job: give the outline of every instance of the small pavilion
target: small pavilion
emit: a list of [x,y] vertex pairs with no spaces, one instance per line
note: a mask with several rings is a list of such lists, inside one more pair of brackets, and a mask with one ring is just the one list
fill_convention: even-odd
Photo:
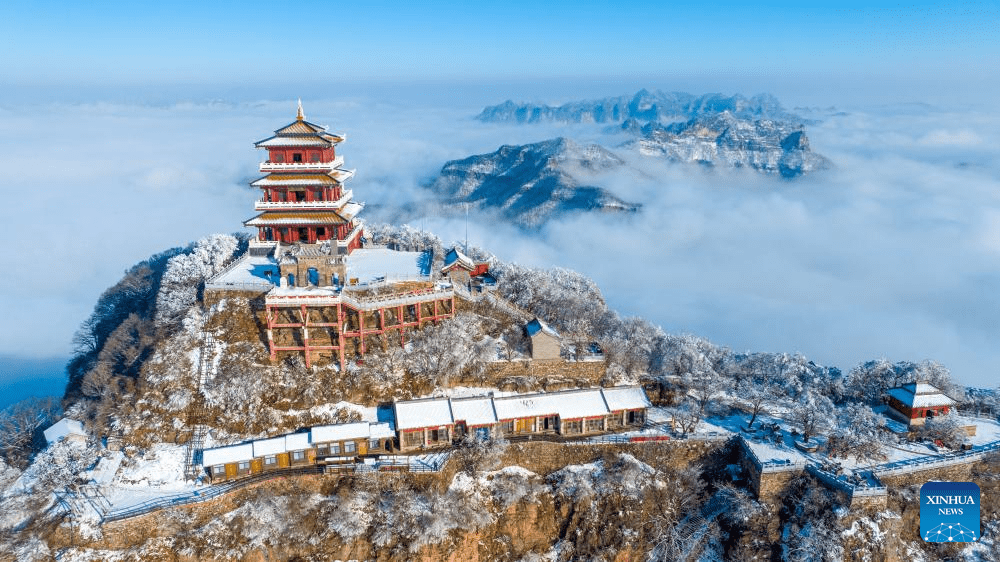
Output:
[[922,425],[928,420],[936,416],[949,414],[956,402],[935,386],[927,382],[917,381],[889,389],[886,393],[885,400],[889,408],[887,412],[907,424],[911,428]]

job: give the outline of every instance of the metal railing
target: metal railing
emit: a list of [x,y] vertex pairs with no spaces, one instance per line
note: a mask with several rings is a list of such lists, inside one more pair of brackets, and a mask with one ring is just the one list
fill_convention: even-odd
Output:
[[974,447],[968,451],[949,453],[944,455],[909,459],[879,465],[872,468],[873,475],[881,476],[905,474],[949,466],[977,462],[992,453],[1000,451],[1000,440]]
[[352,190],[347,190],[339,199],[331,201],[268,201],[262,198],[255,202],[255,210],[278,209],[287,209],[304,208],[308,209],[321,208],[339,208],[351,200],[353,196]]
[[323,467],[319,465],[308,466],[282,469],[250,476],[242,479],[206,487],[191,493],[181,493],[154,499],[119,510],[111,510],[102,514],[102,523],[111,522],[147,514],[165,508],[196,504],[208,501],[242,488],[261,482],[292,475],[319,474],[323,472]]
[[275,287],[275,285],[262,280],[261,282],[220,282],[206,283],[205,288],[213,290],[223,290],[255,292],[265,292]]
[[242,265],[243,265],[244,259],[249,256],[249,249],[248,252],[234,258],[219,272],[207,279],[204,285],[205,289],[222,290],[268,290],[276,285],[264,280],[252,282],[222,282],[218,280]]
[[280,163],[268,161],[263,162],[258,165],[261,172],[294,170],[298,171],[310,169],[329,169],[338,168],[343,165],[345,159],[341,156],[336,156],[333,161],[325,162],[284,162]]
[[[881,485],[873,486],[865,484],[859,484],[840,479],[837,475],[826,471],[814,464],[810,464],[806,466],[805,470],[828,486],[841,490],[849,494],[850,498],[859,497],[872,497],[883,496],[887,494],[887,488]],[[871,476],[877,481],[876,476]]]

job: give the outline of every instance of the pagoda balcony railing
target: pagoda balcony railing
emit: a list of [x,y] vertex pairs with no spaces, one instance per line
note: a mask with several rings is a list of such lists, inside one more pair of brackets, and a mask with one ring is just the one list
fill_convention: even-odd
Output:
[[325,162],[275,162],[267,161],[260,163],[259,168],[260,172],[295,171],[299,171],[311,169],[325,169],[338,168],[343,165],[344,161],[343,156],[336,156],[333,161]]
[[351,200],[353,196],[352,190],[347,190],[338,200],[332,201],[267,201],[263,198],[255,202],[254,208],[258,211],[272,209],[297,209],[336,208],[340,208]]

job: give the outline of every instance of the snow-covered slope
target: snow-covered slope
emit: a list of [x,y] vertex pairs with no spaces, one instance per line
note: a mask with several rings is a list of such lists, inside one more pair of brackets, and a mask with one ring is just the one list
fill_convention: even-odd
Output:
[[568,139],[558,138],[537,143],[519,146],[503,146],[493,153],[477,155],[446,163],[430,188],[447,203],[454,205],[472,203],[485,210],[495,210],[505,217],[522,226],[535,227],[552,217],[566,212],[587,211],[633,212],[640,206],[624,201],[605,189],[584,183],[595,173],[613,170],[624,166],[624,162],[611,152],[597,145],[582,146]]
[[714,93],[700,95],[678,92],[650,91],[643,89],[632,96],[618,96],[594,100],[570,102],[559,106],[508,101],[498,105],[486,107],[477,117],[480,121],[510,123],[560,122],[581,123],[619,123],[632,118],[643,122],[663,122],[682,121],[702,116],[715,115],[726,111],[745,119],[778,118],[801,122],[801,118],[786,112],[777,99],[769,94],[760,94],[747,98],[738,94],[730,96]]
[[749,168],[769,174],[778,174],[788,179],[826,167],[829,163],[825,158],[812,152],[803,127],[789,122],[766,119],[753,120],[741,118],[727,110],[719,114],[704,116],[666,126],[654,122],[640,127],[636,120],[628,120],[623,125],[623,129],[641,134],[640,138],[628,142],[623,146],[640,151],[642,155],[663,157],[672,161]]

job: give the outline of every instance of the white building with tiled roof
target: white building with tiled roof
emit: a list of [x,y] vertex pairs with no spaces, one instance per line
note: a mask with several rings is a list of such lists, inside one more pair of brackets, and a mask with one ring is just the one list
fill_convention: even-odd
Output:
[[646,411],[651,405],[641,387],[615,387],[578,389],[497,397],[483,396],[460,398],[430,398],[395,402],[394,411],[401,450],[442,446],[467,433],[486,436],[498,433],[508,436],[539,434],[580,435],[604,432],[619,429],[627,426],[644,424]]

